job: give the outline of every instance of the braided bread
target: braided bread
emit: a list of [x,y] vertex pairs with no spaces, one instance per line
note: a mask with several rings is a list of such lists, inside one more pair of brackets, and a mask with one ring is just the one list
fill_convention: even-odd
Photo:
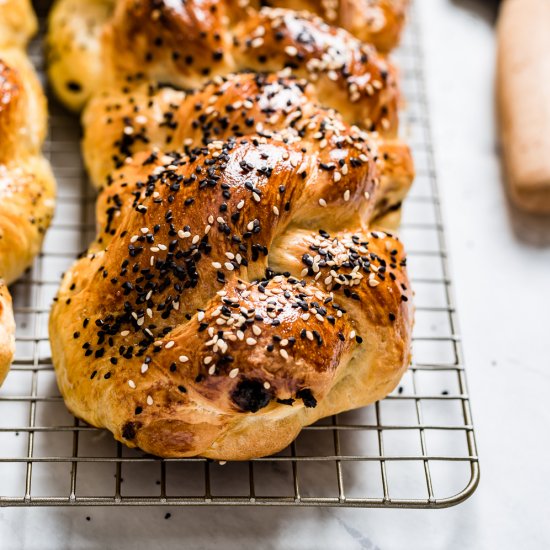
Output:
[[[232,18],[235,0],[215,1],[189,0],[182,9],[177,4],[150,0],[120,0],[114,8],[112,0],[58,0],[50,17],[50,31],[48,36],[50,80],[60,99],[72,109],[80,110],[89,98],[102,87],[112,87],[115,82],[129,83],[141,78],[185,88],[197,88],[214,75],[225,75],[239,70],[272,71],[288,66],[296,75],[317,80],[317,91],[321,102],[342,112],[350,122],[361,122],[371,130],[381,127],[386,131],[395,130],[397,102],[395,72],[389,63],[378,55],[373,47],[361,42],[343,30],[326,25],[322,19],[309,13],[280,9],[248,10],[248,16]],[[373,119],[368,120],[367,111]]]
[[[275,453],[293,440],[302,427],[330,414],[372,403],[393,390],[409,364],[413,312],[403,247],[395,235],[377,228],[380,219],[399,206],[412,181],[413,169],[409,151],[396,137],[398,91],[390,64],[344,31],[330,27],[316,17],[268,7],[228,26],[223,1],[214,12],[203,7],[209,2],[170,3],[120,0],[103,25],[101,44],[102,83],[85,90],[75,108],[88,102],[84,115],[84,157],[94,185],[100,190],[97,203],[98,237],[65,275],[49,319],[52,354],[60,389],[69,409],[90,424],[109,429],[120,442],[165,457],[199,456],[237,460]],[[215,55],[216,34],[202,33],[201,24],[219,28],[224,45],[223,56]],[[307,43],[299,37],[304,29],[314,38]],[[63,35],[54,24],[50,37]],[[200,88],[185,93],[175,87]],[[201,62],[188,64],[185,54]],[[339,58],[326,63],[329,52]]]
[[37,25],[29,2],[10,1],[0,11],[0,385],[6,376],[14,351],[14,323],[10,297],[5,285],[14,281],[30,266],[41,245],[43,237],[52,217],[54,204],[54,181],[48,162],[41,156],[40,149],[46,132],[46,104],[40,85],[29,60],[22,49]]

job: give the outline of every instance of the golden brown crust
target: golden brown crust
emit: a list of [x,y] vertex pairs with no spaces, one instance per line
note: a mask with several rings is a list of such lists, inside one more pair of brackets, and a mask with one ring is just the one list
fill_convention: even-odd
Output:
[[304,80],[281,74],[264,75],[255,73],[242,73],[215,80],[196,92],[184,92],[164,87],[144,85],[140,88],[120,92],[110,91],[99,95],[90,102],[83,116],[84,129],[83,152],[92,181],[98,187],[105,186],[112,170],[127,163],[135,153],[156,148],[160,150],[178,150],[195,143],[207,144],[215,140],[261,132],[263,136],[282,134],[286,140],[299,141],[309,151],[321,151],[320,162],[330,164],[335,154],[333,148],[336,143],[347,141],[354,143],[364,152],[371,152],[378,160],[382,192],[378,194],[379,202],[373,206],[378,217],[400,206],[412,183],[414,170],[409,148],[399,140],[385,140],[346,124],[338,112],[319,107],[315,88]]
[[[364,391],[352,402],[367,404],[395,385],[408,364],[412,319],[403,253],[395,237],[362,229],[376,192],[376,164],[372,158],[357,159],[350,148],[342,154],[349,171],[338,180],[317,161],[318,153],[272,139],[250,136],[189,150],[189,156],[136,154],[128,165],[113,174],[111,183],[98,204],[98,217],[122,195],[135,197],[133,202],[121,199],[112,225],[66,275],[50,320],[53,355],[60,388],[70,409],[89,423],[109,428],[122,442],[162,456],[201,456],[242,459],[274,452],[286,445],[303,425],[317,418],[316,413],[303,410],[319,405],[323,414],[345,409],[349,403],[330,396],[343,377],[353,376]],[[271,430],[270,440],[264,440],[263,429]],[[237,445],[246,434],[247,447]]]
[[[388,135],[396,134],[398,95],[395,71],[387,59],[380,56],[372,46],[362,42],[344,30],[329,26],[320,18],[308,12],[267,8],[252,10],[244,17],[232,22],[230,15],[234,11],[224,2],[190,0],[182,4],[151,0],[120,0],[113,8],[113,1],[58,0],[50,21],[49,43],[52,54],[49,65],[50,77],[58,94],[69,107],[80,109],[97,90],[121,86],[133,87],[136,82],[151,81],[187,89],[200,87],[214,75],[224,75],[244,70],[277,71],[286,67],[295,74],[315,82],[318,96],[323,105],[338,109],[350,124],[357,123],[370,130],[378,130]],[[80,32],[85,23],[89,29],[86,33]]]
[[25,48],[28,41],[37,30],[37,21],[31,5],[31,0],[2,0],[0,7],[0,49],[9,48]]
[[[374,45],[379,52],[388,52],[398,45],[404,24],[409,0],[231,0],[234,6],[239,6],[244,9],[252,7],[258,9],[261,5],[303,11],[310,11],[322,17],[327,23],[344,28],[362,41]],[[239,15],[239,10],[234,10],[236,19]]]
[[7,288],[4,283],[0,280],[0,387],[8,373],[15,350],[15,324],[12,306],[12,300]]
[[[274,453],[288,444],[302,427],[324,416],[373,402],[393,389],[409,364],[412,321],[411,297],[401,243],[390,234],[370,229],[373,221],[401,201],[412,181],[413,169],[409,150],[395,138],[398,93],[393,69],[386,61],[345,31],[330,26],[311,14],[273,8],[247,11],[246,17],[236,18],[226,2],[190,0],[184,3],[147,0],[120,0],[102,27],[102,56],[105,73],[84,115],[86,164],[100,192],[97,205],[98,235],[86,254],[66,273],[50,317],[52,352],[60,389],[70,410],[90,424],[110,429],[118,440],[157,455],[169,457],[198,455],[221,459],[242,459]],[[192,93],[177,88],[202,88]]]
[[28,2],[9,2],[10,6],[3,6],[0,15],[0,333],[0,384],[6,374],[14,349],[14,324],[10,297],[5,285],[14,281],[30,266],[41,245],[43,237],[52,217],[54,204],[54,181],[48,162],[43,158],[40,151],[46,130],[46,103],[37,78],[30,62],[22,48],[34,28],[35,21]]

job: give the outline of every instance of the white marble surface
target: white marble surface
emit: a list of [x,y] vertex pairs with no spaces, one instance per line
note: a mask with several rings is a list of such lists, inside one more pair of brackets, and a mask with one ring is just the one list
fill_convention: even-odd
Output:
[[[550,322],[550,246],[534,246],[550,233],[543,222],[535,223],[510,211],[503,191],[495,136],[492,86],[494,49],[493,10],[489,2],[469,0],[418,0],[423,24],[437,165],[442,192],[472,400],[482,469],[481,485],[469,501],[453,509],[434,511],[271,509],[0,509],[0,549],[169,548],[209,548],[400,549],[540,549],[550,547],[550,502],[547,496],[550,486],[550,409],[547,396],[550,383],[550,360],[546,351]],[[172,515],[169,521],[163,518],[168,510]]]

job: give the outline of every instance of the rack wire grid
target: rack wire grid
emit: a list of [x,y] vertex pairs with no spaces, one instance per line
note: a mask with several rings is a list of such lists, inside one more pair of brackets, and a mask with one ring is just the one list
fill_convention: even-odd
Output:
[[[79,147],[79,121],[51,100],[50,137],[45,146],[59,182],[58,210],[42,251],[31,270],[13,288],[17,328],[17,352],[13,368],[0,392],[0,506],[123,505],[264,505],[439,508],[459,504],[473,493],[479,481],[479,467],[455,309],[452,300],[443,225],[435,173],[426,100],[418,14],[413,11],[403,44],[395,56],[401,71],[406,105],[402,127],[414,151],[418,177],[404,208],[401,235],[408,249],[410,271],[416,293],[416,321],[414,341],[414,362],[396,390],[384,400],[369,407],[327,418],[305,429],[290,447],[272,457],[243,462],[219,463],[200,458],[163,460],[123,446],[108,433],[89,426],[68,414],[56,385],[47,335],[48,312],[62,273],[94,237],[94,196],[81,165]],[[41,42],[39,38],[31,45],[31,56],[42,76],[44,72]],[[43,27],[47,2],[37,6]]]

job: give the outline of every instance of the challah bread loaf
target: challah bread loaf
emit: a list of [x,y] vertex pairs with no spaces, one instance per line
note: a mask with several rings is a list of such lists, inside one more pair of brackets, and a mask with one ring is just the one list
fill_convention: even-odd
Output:
[[35,27],[34,17],[27,2],[8,2],[11,6],[3,6],[0,17],[0,334],[0,384],[7,373],[14,352],[14,322],[10,299],[6,286],[18,278],[30,265],[40,249],[44,235],[53,214],[55,185],[49,164],[42,156],[40,150],[46,131],[46,103],[38,80],[30,62],[22,48]]
[[403,251],[395,237],[367,229],[377,191],[375,161],[363,148],[330,146],[349,169],[339,180],[317,160],[321,152],[304,151],[299,140],[289,141],[252,135],[190,148],[187,155],[138,152],[128,164],[111,174],[112,184],[100,195],[98,218],[113,220],[83,257],[66,274],[49,322],[53,356],[61,391],[70,410],[93,425],[109,428],[118,440],[160,456],[205,456],[222,459],[243,459],[279,451],[294,438],[302,426],[328,414],[370,403],[392,390],[409,364],[412,315]]
[[[371,47],[313,15],[277,8],[230,8],[233,2],[119,0],[92,35],[99,37],[98,80],[89,86],[89,77],[72,107],[87,105],[84,115],[84,156],[93,182],[99,190],[97,206],[98,234],[88,251],[66,272],[49,320],[52,355],[60,389],[70,411],[90,424],[110,429],[118,440],[162,457],[204,456],[219,459],[244,459],[270,454],[284,448],[304,426],[324,416],[379,400],[394,388],[409,364],[413,313],[405,256],[399,240],[376,225],[398,208],[414,176],[409,150],[396,138],[398,94],[395,69]],[[56,58],[58,77],[65,58],[60,49]],[[51,26],[50,42],[60,34]]]

